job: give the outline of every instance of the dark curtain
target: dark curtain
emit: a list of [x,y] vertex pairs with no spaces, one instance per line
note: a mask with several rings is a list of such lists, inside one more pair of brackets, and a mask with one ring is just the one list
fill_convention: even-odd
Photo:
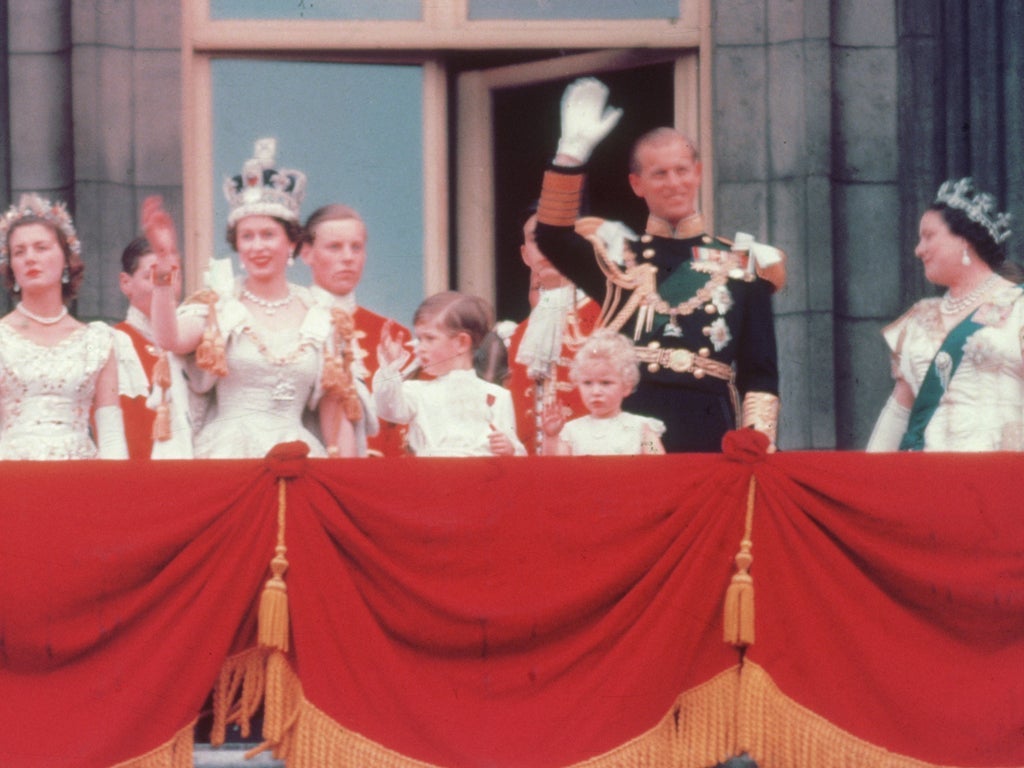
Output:
[[900,183],[904,304],[908,305],[929,291],[921,273],[914,265],[913,248],[916,243],[919,218],[942,180],[971,175],[980,187],[996,195],[1002,210],[1009,210],[1015,217],[1014,235],[1008,242],[1008,257],[1024,265],[1024,101],[1020,90],[1024,72],[1024,5],[1015,0],[900,0],[897,7],[899,12],[900,100]]

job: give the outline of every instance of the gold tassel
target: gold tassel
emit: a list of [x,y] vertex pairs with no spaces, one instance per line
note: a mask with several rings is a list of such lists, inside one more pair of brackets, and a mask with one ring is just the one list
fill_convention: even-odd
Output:
[[201,301],[208,304],[209,308],[206,325],[200,342],[196,349],[196,364],[202,369],[210,372],[219,377],[227,376],[228,371],[226,361],[226,355],[225,342],[220,331],[215,306],[217,299],[217,294],[210,292],[205,292],[197,296],[196,300]]
[[334,328],[334,354],[325,345],[323,370],[321,380],[321,384],[325,394],[337,398],[341,401],[345,417],[350,421],[360,421],[363,417],[363,409],[356,390],[352,368],[355,358],[353,347],[356,330],[352,317],[342,309],[336,307],[331,310],[332,323]]
[[152,437],[154,441],[167,441],[171,438],[170,413],[168,402],[168,391],[171,385],[170,368],[166,351],[159,349],[157,353],[157,357],[153,370],[153,386],[161,389],[161,401],[157,408],[152,430]]
[[286,550],[285,541],[286,480],[281,477],[278,481],[278,536],[275,554],[270,563],[272,576],[266,583],[261,596],[258,617],[258,634],[260,647],[285,652],[289,651],[289,624],[287,586],[284,580],[284,574],[289,565],[285,556]]
[[725,642],[737,647],[745,647],[754,644],[755,634],[754,588],[753,579],[749,572],[753,559],[751,552],[752,546],[752,528],[756,480],[752,473],[749,484],[744,537],[740,544],[740,550],[735,557],[737,572],[733,575],[725,597],[723,622]]

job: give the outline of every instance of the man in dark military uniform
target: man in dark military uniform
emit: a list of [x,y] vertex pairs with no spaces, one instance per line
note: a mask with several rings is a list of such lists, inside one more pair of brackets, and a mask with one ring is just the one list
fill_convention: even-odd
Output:
[[[756,244],[757,254],[741,252],[728,242],[705,233],[702,218],[696,207],[701,179],[701,164],[695,144],[672,128],[655,129],[637,140],[631,159],[629,180],[634,193],[646,201],[650,213],[645,232],[636,243],[622,225],[591,218],[578,220],[585,164],[595,146],[615,126],[621,112],[606,107],[607,88],[590,77],[569,85],[562,102],[562,134],[554,161],[545,175],[538,215],[536,242],[551,262],[581,289],[603,305],[602,324],[633,337],[642,378],[637,390],[623,404],[628,411],[660,418],[668,426],[663,441],[668,452],[719,452],[724,433],[738,426],[752,426],[768,435],[774,448],[778,414],[778,373],[771,295],[783,278],[780,251]],[[761,276],[755,255],[775,264],[769,280]]]

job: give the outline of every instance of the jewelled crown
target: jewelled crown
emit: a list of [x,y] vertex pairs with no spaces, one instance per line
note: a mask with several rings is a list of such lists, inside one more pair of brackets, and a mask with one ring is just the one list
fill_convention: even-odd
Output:
[[34,193],[22,194],[17,205],[12,205],[0,219],[0,263],[6,262],[9,257],[8,239],[10,230],[20,221],[27,218],[42,219],[57,227],[65,236],[70,251],[79,256],[81,252],[81,245],[71,218],[63,202],[52,202]]
[[956,180],[948,180],[940,186],[935,201],[965,212],[970,220],[983,226],[998,245],[1010,237],[1011,231],[1009,227],[1012,220],[1011,214],[997,211],[994,195],[976,190],[971,178],[967,177]]
[[300,207],[305,194],[306,175],[298,170],[274,168],[276,149],[276,139],[263,137],[255,142],[254,157],[246,161],[241,174],[224,180],[224,192],[231,208],[228,219],[229,227],[245,216],[254,215],[267,215],[298,223]]

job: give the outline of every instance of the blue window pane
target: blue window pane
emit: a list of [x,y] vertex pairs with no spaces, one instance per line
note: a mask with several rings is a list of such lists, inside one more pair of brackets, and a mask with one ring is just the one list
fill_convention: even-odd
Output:
[[679,0],[469,0],[469,20],[508,19],[531,20],[588,19],[679,19]]
[[272,19],[295,20],[317,19],[350,20],[419,20],[421,16],[420,0],[332,0],[225,0],[210,0],[210,17],[215,20],[226,19]]
[[[307,189],[301,212],[303,222],[318,206],[339,201],[360,211],[368,228],[367,259],[363,277],[356,291],[360,305],[408,323],[423,294],[423,206],[422,69],[417,66],[380,65],[219,59],[212,61],[213,123],[214,242],[218,257],[234,256],[237,275],[238,261],[223,237],[229,208],[222,187],[224,179],[241,173],[243,163],[253,156],[254,140],[263,137],[277,138],[276,166],[301,170],[307,175]],[[309,285],[309,269],[299,260],[289,270],[290,281]]]

